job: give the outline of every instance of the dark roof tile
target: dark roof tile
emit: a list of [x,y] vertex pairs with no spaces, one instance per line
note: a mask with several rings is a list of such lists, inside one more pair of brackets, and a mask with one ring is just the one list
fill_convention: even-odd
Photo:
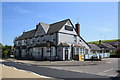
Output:
[[50,34],[54,33],[60,30],[69,19],[65,19],[67,20],[62,20],[62,21],[51,24],[50,25],[50,26],[47,33]]
[[95,44],[89,44],[89,45],[91,48],[91,50],[102,50]]
[[20,40],[33,37],[36,31],[36,29],[33,30],[25,32],[23,32],[23,34],[15,40]]

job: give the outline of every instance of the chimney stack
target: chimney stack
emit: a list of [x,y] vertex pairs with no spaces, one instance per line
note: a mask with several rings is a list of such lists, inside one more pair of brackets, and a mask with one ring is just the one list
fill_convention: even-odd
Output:
[[25,31],[25,29],[23,32],[24,35]]
[[103,41],[99,40],[99,44],[101,44],[101,42]]
[[38,28],[39,24],[37,24],[36,26],[36,30]]
[[75,25],[75,29],[77,34],[80,35],[80,24],[78,23],[76,24]]

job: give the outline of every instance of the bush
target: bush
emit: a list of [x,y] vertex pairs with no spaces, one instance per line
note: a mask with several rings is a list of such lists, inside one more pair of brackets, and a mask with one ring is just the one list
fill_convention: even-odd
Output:
[[6,46],[2,46],[2,58],[9,58],[12,53],[13,55],[13,47],[12,46],[4,45]]
[[116,49],[116,54],[120,55],[120,47]]
[[102,59],[102,57],[103,56],[99,55],[99,59]]

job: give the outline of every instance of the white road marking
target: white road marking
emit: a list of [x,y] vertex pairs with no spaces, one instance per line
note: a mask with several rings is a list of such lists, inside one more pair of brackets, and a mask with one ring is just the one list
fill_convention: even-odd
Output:
[[29,66],[31,66],[31,64],[26,64]]
[[112,63],[110,62],[105,62],[108,63]]
[[99,72],[98,75],[104,75],[109,76],[113,76],[113,77],[117,75],[107,75],[107,72],[113,70],[115,68],[111,68],[111,69],[106,70],[102,72]]
[[110,69],[103,71],[106,72],[113,70],[115,68],[112,68]]

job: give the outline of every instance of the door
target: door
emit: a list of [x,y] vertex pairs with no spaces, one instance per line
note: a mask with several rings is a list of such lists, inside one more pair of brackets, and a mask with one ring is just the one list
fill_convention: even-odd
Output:
[[21,50],[19,50],[19,58],[22,58]]
[[43,61],[43,48],[41,48],[41,57]]
[[68,60],[68,55],[69,51],[68,53],[68,48],[65,48],[65,60]]

